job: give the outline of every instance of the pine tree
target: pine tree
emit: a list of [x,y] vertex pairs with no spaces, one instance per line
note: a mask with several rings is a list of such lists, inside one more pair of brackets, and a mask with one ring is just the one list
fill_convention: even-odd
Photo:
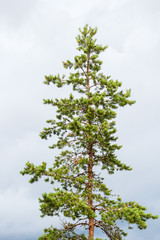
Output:
[[[73,69],[71,74],[69,70],[69,77],[57,75],[45,76],[45,85],[55,84],[59,89],[65,85],[71,85],[74,91],[78,93],[77,99],[71,92],[68,98],[54,99],[45,99],[43,104],[49,104],[57,108],[56,120],[47,120],[50,127],[44,128],[40,135],[43,140],[54,135],[58,136],[58,141],[49,147],[52,149],[59,148],[61,153],[56,157],[52,167],[48,168],[46,162],[36,167],[33,163],[27,162],[25,167],[21,174],[23,175],[27,174],[32,175],[29,181],[31,184],[43,177],[45,181],[55,185],[52,193],[44,193],[39,200],[42,217],[63,214],[67,221],[63,223],[62,229],[57,229],[52,226],[44,231],[44,235],[38,240],[76,239],[83,240],[87,239],[94,240],[95,228],[100,228],[107,238],[113,240],[121,239],[128,234],[118,226],[120,220],[128,222],[129,228],[133,228],[134,223],[140,229],[146,229],[146,219],[155,219],[158,217],[145,212],[146,208],[133,201],[126,202],[122,202],[121,198],[113,196],[110,189],[104,184],[104,180],[99,173],[97,169],[113,174],[117,170],[131,170],[131,167],[121,162],[114,153],[122,147],[116,144],[117,137],[115,136],[116,130],[115,126],[116,108],[131,105],[136,102],[129,99],[131,90],[121,91],[121,82],[112,80],[110,76],[107,76],[100,72],[102,63],[99,59],[99,54],[105,50],[108,46],[102,46],[96,43],[95,35],[98,28],[92,28],[87,25],[83,29],[79,29],[80,33],[76,38],[80,55],[75,56],[73,64],[70,60],[63,62],[64,69]],[[56,188],[56,182],[59,182],[61,187]],[[81,226],[83,230],[76,230]]]

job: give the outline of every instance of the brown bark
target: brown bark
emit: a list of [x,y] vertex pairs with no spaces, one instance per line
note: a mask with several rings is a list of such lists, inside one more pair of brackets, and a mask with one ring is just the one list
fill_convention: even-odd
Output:
[[[89,185],[88,186],[89,195],[88,199],[88,203],[92,210],[93,206],[92,193],[92,186],[93,172],[92,167],[93,169],[92,154],[92,147],[90,144],[89,149],[89,157],[88,172]],[[93,239],[94,237],[94,220],[93,218],[89,218],[89,240]]]
[[[92,150],[92,145],[90,142],[89,147],[89,155],[88,172],[88,190],[89,194],[88,199],[88,204],[91,208],[92,210],[93,208],[92,191],[92,187],[93,173],[93,164],[92,153],[93,155]],[[94,218],[89,218],[89,240],[90,240],[94,239]],[[89,69],[89,63],[90,55],[88,52],[87,61],[87,88],[88,92],[90,91],[89,80],[89,75],[88,77]],[[91,122],[87,122],[89,123],[90,126],[91,124]],[[89,99],[89,96],[88,97]]]

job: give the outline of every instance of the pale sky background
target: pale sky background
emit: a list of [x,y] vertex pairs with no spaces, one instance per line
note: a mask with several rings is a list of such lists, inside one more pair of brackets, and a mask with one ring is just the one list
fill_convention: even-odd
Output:
[[[134,106],[123,108],[118,111],[117,124],[119,142],[123,147],[119,154],[121,160],[128,163],[133,167],[133,171],[128,173],[120,172],[113,176],[106,175],[106,183],[109,188],[113,189],[113,193],[119,194],[124,201],[134,200],[147,207],[149,213],[160,214],[160,142],[159,138],[160,132],[160,73],[159,69],[160,59],[160,0],[154,0],[41,0],[0,0],[0,108],[1,112],[0,123],[0,151],[1,155],[0,160],[1,171],[0,178],[0,240],[36,240],[42,233],[44,228],[51,225],[58,226],[59,220],[52,218],[40,218],[38,199],[42,193],[52,188],[42,181],[32,185],[28,183],[28,177],[22,177],[19,172],[28,160],[37,164],[43,161],[51,162],[55,153],[47,147],[53,140],[46,141],[40,139],[39,133],[46,125],[45,121],[54,117],[54,111],[51,107],[43,105],[43,98],[63,97],[65,93],[53,87],[42,84],[45,75],[63,73],[62,61],[68,59],[72,60],[75,54],[76,43],[75,38],[78,33],[78,28],[83,26],[87,23],[92,27],[97,26],[99,30],[97,36],[98,42],[110,47],[101,55],[104,63],[102,71],[107,75],[112,75],[112,78],[122,81],[124,89],[132,88],[132,99],[137,100]],[[126,240],[160,240],[160,220],[148,221],[148,229],[142,231],[135,229],[130,231]]]

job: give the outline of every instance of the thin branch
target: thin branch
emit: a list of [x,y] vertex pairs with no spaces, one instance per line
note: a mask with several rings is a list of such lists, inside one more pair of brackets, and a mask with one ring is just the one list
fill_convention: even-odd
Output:
[[80,67],[87,79],[87,75],[82,66],[82,64]]
[[90,90],[91,88],[96,86],[101,84],[96,83],[98,84],[94,84],[89,87]]

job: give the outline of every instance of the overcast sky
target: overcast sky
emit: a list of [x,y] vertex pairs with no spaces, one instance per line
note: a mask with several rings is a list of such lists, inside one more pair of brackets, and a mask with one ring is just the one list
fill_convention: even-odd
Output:
[[[51,187],[41,181],[32,185],[28,183],[28,178],[18,174],[28,160],[37,164],[43,161],[51,162],[55,153],[47,147],[52,140],[48,141],[39,139],[39,133],[46,125],[45,120],[55,117],[53,109],[43,104],[42,98],[63,97],[64,93],[51,86],[43,85],[44,75],[63,73],[62,61],[68,59],[72,60],[75,54],[76,43],[75,38],[78,33],[78,28],[83,26],[87,23],[92,26],[98,26],[97,42],[110,46],[102,55],[103,63],[103,73],[123,82],[123,89],[132,88],[132,99],[137,100],[134,106],[124,108],[118,111],[117,123],[119,142],[123,147],[119,154],[121,160],[128,163],[133,167],[133,171],[128,173],[120,172],[113,176],[106,175],[106,183],[109,188],[113,189],[113,193],[117,193],[125,200],[134,200],[147,207],[149,213],[160,214],[160,193],[159,189],[160,181],[160,149],[159,144],[160,124],[160,73],[159,69],[160,59],[160,0],[154,0],[23,0],[0,0],[0,108],[1,112],[0,123],[0,164],[1,168],[0,181],[0,240],[36,240],[45,227],[52,225],[58,226],[59,220],[52,218],[40,218],[38,199],[44,191],[48,191]],[[142,231],[135,229],[129,232],[128,240],[160,240],[160,220],[149,221],[147,230]]]

